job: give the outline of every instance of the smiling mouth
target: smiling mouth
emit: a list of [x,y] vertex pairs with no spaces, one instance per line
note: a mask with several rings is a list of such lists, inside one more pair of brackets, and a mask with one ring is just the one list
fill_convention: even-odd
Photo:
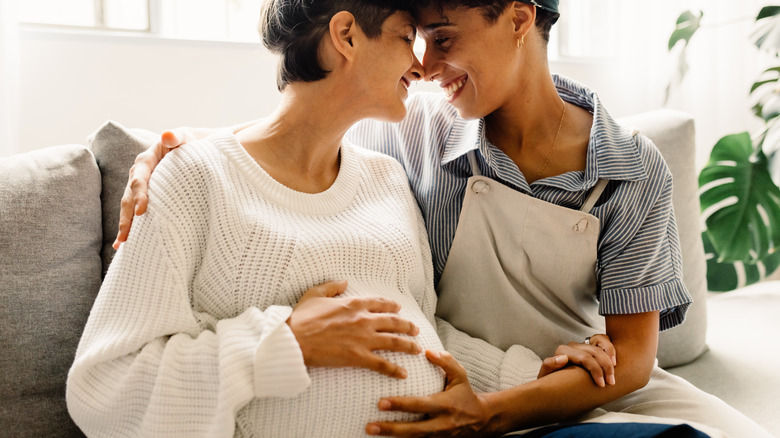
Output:
[[448,98],[453,96],[458,90],[460,90],[467,81],[468,77],[464,75],[464,77],[452,82],[445,87],[445,93]]

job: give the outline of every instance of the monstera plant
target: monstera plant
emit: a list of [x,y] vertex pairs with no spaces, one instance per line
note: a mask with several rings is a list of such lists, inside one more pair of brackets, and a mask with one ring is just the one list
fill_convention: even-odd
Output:
[[[749,90],[753,114],[763,120],[763,127],[757,133],[743,132],[726,135],[714,145],[709,160],[699,175],[699,191],[702,215],[706,228],[702,235],[707,261],[708,288],[713,291],[725,291],[756,282],[771,274],[780,264],[780,148],[780,65],[762,71]],[[754,45],[780,61],[780,6],[765,6],[755,19],[755,28],[749,37]],[[674,86],[679,85],[687,72],[686,51],[690,40],[701,26],[704,13],[687,11],[678,18],[676,27],[669,40],[669,51],[682,43],[676,74],[667,90],[667,97]]]

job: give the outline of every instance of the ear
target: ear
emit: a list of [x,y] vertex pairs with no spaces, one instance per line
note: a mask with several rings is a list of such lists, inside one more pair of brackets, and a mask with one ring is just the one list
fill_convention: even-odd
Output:
[[515,1],[510,7],[510,11],[514,25],[514,28],[517,38],[521,38],[521,36],[527,36],[528,34],[533,28],[535,24],[536,12],[536,7],[530,4],[518,1]]
[[358,30],[354,16],[349,11],[340,11],[331,18],[329,25],[329,33],[330,39],[336,51],[338,52],[348,60],[352,61],[355,54],[354,39]]

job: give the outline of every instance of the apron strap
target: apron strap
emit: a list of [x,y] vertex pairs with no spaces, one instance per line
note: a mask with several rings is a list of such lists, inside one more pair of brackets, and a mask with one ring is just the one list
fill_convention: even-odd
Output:
[[482,175],[478,166],[476,157],[475,152],[475,150],[470,150],[467,154],[467,155],[470,165],[472,173],[472,176],[480,176]]
[[603,192],[609,180],[605,179],[599,179],[581,208],[580,211],[588,213],[593,208]]

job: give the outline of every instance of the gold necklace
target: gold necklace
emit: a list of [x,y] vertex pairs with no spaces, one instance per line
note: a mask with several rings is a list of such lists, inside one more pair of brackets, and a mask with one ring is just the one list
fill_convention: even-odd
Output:
[[566,111],[566,103],[562,98],[563,108],[561,115],[558,128],[552,145],[544,163],[539,172],[535,180],[541,179],[543,173],[549,163],[551,157],[555,148],[562,124]]

